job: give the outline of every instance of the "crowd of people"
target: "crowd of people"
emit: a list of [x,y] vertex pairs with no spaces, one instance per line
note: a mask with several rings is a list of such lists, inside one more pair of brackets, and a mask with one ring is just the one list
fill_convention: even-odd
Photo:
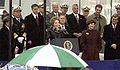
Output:
[[[49,40],[53,40],[56,38],[77,38],[79,43],[79,51],[83,53],[82,58],[84,60],[99,60],[99,53],[101,50],[103,46],[105,46],[104,57],[105,60],[120,59],[120,5],[115,6],[116,10],[116,14],[113,14],[111,17],[110,24],[107,25],[106,20],[106,18],[102,15],[101,14],[103,7],[101,4],[97,4],[95,7],[95,11],[93,14],[89,15],[90,8],[87,7],[83,8],[82,9],[83,14],[80,14],[79,12],[79,8],[78,4],[73,4],[72,6],[72,10],[71,14],[67,14],[69,6],[67,4],[63,4],[60,6],[56,3],[53,3],[52,6],[52,12],[47,13],[46,16],[46,24],[44,24],[44,5],[42,4],[43,5],[32,4],[31,7],[32,12],[23,19],[21,13],[22,11],[20,6],[17,6],[13,7],[12,14],[12,18],[10,19],[9,12],[8,14],[4,9],[2,17],[3,25],[1,29],[0,30],[0,60],[4,61],[2,60],[8,61],[14,58],[15,54],[18,54],[23,52],[24,50],[41,45],[43,45],[49,42]],[[9,47],[10,43],[9,44],[10,39],[9,39],[11,36],[11,48]],[[12,27],[11,30],[12,30],[10,34],[10,26]],[[12,21],[12,23],[10,25],[10,20]],[[60,9],[61,12],[59,12]],[[45,28],[43,27],[46,26]],[[45,40],[44,38],[45,35]]]

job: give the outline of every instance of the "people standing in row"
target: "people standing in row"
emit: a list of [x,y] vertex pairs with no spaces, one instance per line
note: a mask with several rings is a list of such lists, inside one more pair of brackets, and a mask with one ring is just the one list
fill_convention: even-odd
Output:
[[36,4],[32,4],[31,9],[32,9],[32,13],[25,17],[26,28],[27,32],[27,49],[33,47],[41,45],[45,44],[44,43],[44,22],[42,21],[44,21],[42,16],[41,15],[38,10],[38,5]]
[[[68,16],[67,21],[69,26],[70,26],[72,34],[72,38],[78,38],[79,42],[80,42],[80,38],[82,34],[82,31],[86,29],[86,20],[84,16],[79,14],[78,11],[79,9],[78,4],[73,4],[72,6],[72,10],[73,12]],[[81,51],[81,47],[80,47],[80,51]],[[79,47],[80,45],[79,43]]]
[[14,35],[14,41],[16,49],[15,48],[16,52],[14,52],[18,54],[22,52],[23,52],[23,50],[26,46],[26,34],[25,23],[23,19],[22,18],[21,11],[22,11],[20,7],[21,6],[13,6],[12,14],[13,18],[13,22],[12,31]]
[[99,60],[99,53],[101,49],[102,40],[100,36],[100,32],[94,29],[95,27],[96,22],[93,20],[91,20],[87,22],[87,26],[88,26],[87,30],[85,30],[82,32],[81,41],[80,40],[81,47],[83,52],[82,57],[83,60]]
[[111,18],[111,20],[110,24],[105,26],[104,28],[103,39],[105,41],[105,45],[104,58],[106,60],[119,59],[120,59],[120,25],[118,25],[119,23],[118,22],[118,18],[119,18],[118,14],[114,14]]

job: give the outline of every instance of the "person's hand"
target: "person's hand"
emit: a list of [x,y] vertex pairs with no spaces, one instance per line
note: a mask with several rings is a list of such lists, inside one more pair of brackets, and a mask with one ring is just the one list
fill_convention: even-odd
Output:
[[115,48],[116,50],[117,46],[116,44],[112,44],[111,46],[114,50]]
[[79,37],[83,34],[81,33],[73,33],[74,36]]
[[14,51],[15,54],[17,54],[19,50],[19,48],[17,46]]
[[22,43],[24,39],[24,37],[18,37],[17,39],[19,43]]
[[81,37],[82,33],[78,33],[78,37]]
[[30,44],[31,46],[32,42],[31,39],[30,41],[29,39],[28,44]]
[[21,28],[25,29],[25,24],[22,24]]
[[73,33],[74,36],[78,37],[78,33]]

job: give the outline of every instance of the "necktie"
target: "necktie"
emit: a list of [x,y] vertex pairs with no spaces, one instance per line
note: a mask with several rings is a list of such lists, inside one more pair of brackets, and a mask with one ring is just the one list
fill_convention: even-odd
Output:
[[19,23],[20,22],[20,18],[18,18]]
[[37,15],[36,17],[36,22],[38,26],[39,24],[39,19]]
[[99,20],[99,31],[101,31],[101,25]]
[[77,13],[75,16],[77,21],[78,24],[79,22],[79,18],[77,17]]
[[62,28],[65,29],[65,26],[63,25],[62,24]]
[[114,23],[113,26],[114,31],[116,27]]

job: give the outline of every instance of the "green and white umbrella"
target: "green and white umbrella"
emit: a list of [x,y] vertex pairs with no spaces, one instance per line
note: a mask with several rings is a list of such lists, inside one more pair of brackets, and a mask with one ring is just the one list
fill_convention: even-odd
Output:
[[18,64],[22,65],[33,66],[41,66],[52,67],[56,67],[60,68],[65,67],[83,67],[81,68],[89,66],[78,56],[74,53],[69,50],[66,49],[58,46],[47,44],[49,45],[45,45],[39,46],[29,49],[26,51],[22,53],[18,56],[9,62],[10,65]]

